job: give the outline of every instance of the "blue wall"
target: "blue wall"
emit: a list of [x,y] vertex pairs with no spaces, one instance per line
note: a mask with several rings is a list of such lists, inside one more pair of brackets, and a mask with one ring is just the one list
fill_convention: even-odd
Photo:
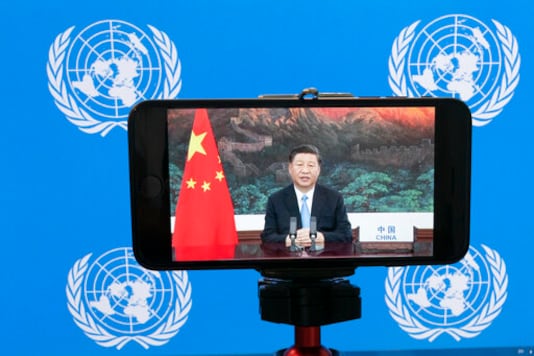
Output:
[[[278,1],[96,1],[86,2],[59,1],[3,3],[0,15],[2,127],[0,141],[2,169],[1,219],[2,255],[0,268],[1,354],[31,355],[104,354],[241,354],[270,353],[293,343],[293,327],[260,321],[257,293],[258,272],[249,270],[151,274],[137,267],[130,254],[131,239],[126,131],[122,127],[129,104],[107,92],[106,83],[127,91],[143,87],[149,95],[185,98],[251,98],[263,93],[295,93],[306,87],[364,95],[425,95],[423,88],[411,80],[424,60],[437,56],[424,36],[443,46],[442,55],[475,55],[479,67],[464,72],[466,61],[447,67],[428,66],[436,85],[427,95],[454,96],[444,91],[449,83],[463,85],[466,101],[478,115],[473,132],[471,260],[433,271],[450,284],[425,286],[421,269],[360,268],[350,280],[362,288],[363,318],[322,328],[324,344],[343,351],[437,349],[534,346],[533,272],[531,252],[534,248],[534,231],[531,225],[532,199],[531,152],[533,73],[533,4],[529,1]],[[117,77],[121,73],[89,71],[96,58],[110,59],[110,45],[133,48],[133,41],[124,39],[133,32],[144,42],[146,53],[139,47],[128,54],[167,65],[169,70],[138,68],[142,77]],[[141,309],[146,301],[153,312],[144,318],[125,309],[136,290],[121,284],[131,276],[162,286],[138,302]],[[433,304],[448,298],[459,310],[425,308],[408,298],[410,282],[420,283]],[[89,97],[72,83],[88,73],[96,91]],[[455,272],[469,276],[465,289],[457,289],[452,280]],[[456,47],[447,35],[460,34],[464,42]],[[105,34],[117,35],[105,48],[100,46]],[[94,304],[107,301],[94,298],[100,290],[107,296],[108,306]]]

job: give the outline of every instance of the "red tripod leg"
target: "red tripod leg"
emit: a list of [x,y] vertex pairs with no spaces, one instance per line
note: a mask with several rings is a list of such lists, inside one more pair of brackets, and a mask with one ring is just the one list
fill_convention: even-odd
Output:
[[322,346],[321,343],[320,326],[311,326],[307,327],[301,326],[295,326],[295,345],[289,348],[284,352],[284,356],[333,356],[330,350]]

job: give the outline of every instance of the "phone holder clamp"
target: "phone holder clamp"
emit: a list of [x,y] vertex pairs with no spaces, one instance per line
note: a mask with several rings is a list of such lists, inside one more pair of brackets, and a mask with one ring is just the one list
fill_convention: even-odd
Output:
[[270,271],[260,271],[265,279],[258,281],[258,288],[260,303],[260,312],[262,320],[278,323],[283,323],[295,326],[295,344],[291,347],[278,352],[276,356],[327,356],[340,354],[335,350],[328,349],[321,345],[320,336],[320,326],[361,318],[361,307],[360,288],[352,285],[344,277],[354,273],[354,270],[346,269],[336,270],[312,269],[284,271],[280,270]]
[[331,99],[352,99],[356,97],[351,93],[335,92],[319,92],[319,90],[313,87],[303,89],[299,94],[265,94],[257,96],[260,99],[283,99],[306,100]]

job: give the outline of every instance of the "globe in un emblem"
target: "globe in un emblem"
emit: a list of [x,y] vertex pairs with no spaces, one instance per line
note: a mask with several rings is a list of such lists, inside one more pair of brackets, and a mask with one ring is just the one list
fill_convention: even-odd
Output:
[[159,56],[153,55],[158,53],[158,49],[152,40],[140,29],[130,24],[115,20],[98,22],[86,28],[75,37],[67,55],[67,76],[70,87],[75,89],[74,93],[79,102],[83,104],[86,109],[102,117],[113,119],[120,119],[127,116],[131,106],[139,100],[156,97],[163,78],[162,64]]
[[394,94],[401,96],[415,96],[452,97],[465,101],[472,111],[473,124],[480,126],[484,125],[501,112],[505,104],[509,102],[519,81],[520,58],[516,39],[507,27],[494,20],[492,28],[474,17],[456,14],[440,17],[418,29],[419,21],[403,29],[394,42],[389,62],[389,82]]
[[502,56],[498,40],[486,25],[475,18],[463,15],[455,15],[440,18],[431,22],[418,32],[408,55],[408,68],[410,68],[410,77],[411,85],[419,96],[443,96],[456,97],[475,106],[488,99],[488,95],[495,90],[501,70]]
[[[180,326],[185,323],[191,304],[191,289],[185,272],[158,272],[146,270],[136,262],[130,248],[119,248],[104,253],[89,265],[89,255],[78,261],[70,272],[67,293],[69,308],[76,323],[87,335],[103,346],[120,348],[130,341],[135,341],[147,348],[151,345],[162,345],[178,332]],[[83,284],[74,282],[83,279]]]
[[152,26],[148,26],[150,32],[146,32],[134,25],[120,20],[104,20],[92,24],[73,36],[73,27],[58,35],[50,49],[47,70],[49,78],[49,88],[57,106],[67,117],[69,121],[75,124],[84,132],[106,134],[114,127],[119,126],[125,129],[127,117],[133,105],[140,101],[150,99],[168,99],[175,98],[181,89],[181,81],[180,77],[181,67],[175,46],[165,33]]
[[435,267],[431,266],[416,266],[411,273],[405,273],[403,280],[403,294],[412,313],[428,325],[443,326],[461,325],[478,313],[488,298],[490,290],[489,269],[486,262],[477,251],[473,251],[459,264]]
[[426,338],[432,341],[441,334],[446,333],[458,340],[463,337],[474,337],[487,327],[498,314],[506,298],[507,279],[504,262],[495,251],[483,246],[487,254],[485,256],[472,247],[461,261],[455,264],[438,266],[414,266],[405,268],[399,267],[389,269],[386,284],[386,302],[390,309],[391,316],[398,322],[400,326],[415,338]]

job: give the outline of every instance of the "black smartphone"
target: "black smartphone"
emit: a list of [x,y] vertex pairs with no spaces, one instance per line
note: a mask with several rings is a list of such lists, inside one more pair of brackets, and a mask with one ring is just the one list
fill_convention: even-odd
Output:
[[[455,262],[464,256],[469,246],[471,147],[471,114],[464,102],[449,98],[423,98],[285,97],[281,96],[252,99],[166,100],[145,101],[134,107],[130,113],[128,125],[133,251],[140,264],[151,269],[224,269],[251,268],[259,270],[322,267],[395,266],[417,264],[443,264]],[[303,229],[296,195],[300,185],[293,180],[297,165],[290,157],[292,149],[303,146],[318,149],[317,166],[302,167],[304,171],[319,170],[313,182],[312,226]],[[279,238],[268,238],[267,228]],[[344,230],[342,238],[332,232]],[[323,189],[335,195],[322,196]],[[279,198],[284,190],[289,198]]]

